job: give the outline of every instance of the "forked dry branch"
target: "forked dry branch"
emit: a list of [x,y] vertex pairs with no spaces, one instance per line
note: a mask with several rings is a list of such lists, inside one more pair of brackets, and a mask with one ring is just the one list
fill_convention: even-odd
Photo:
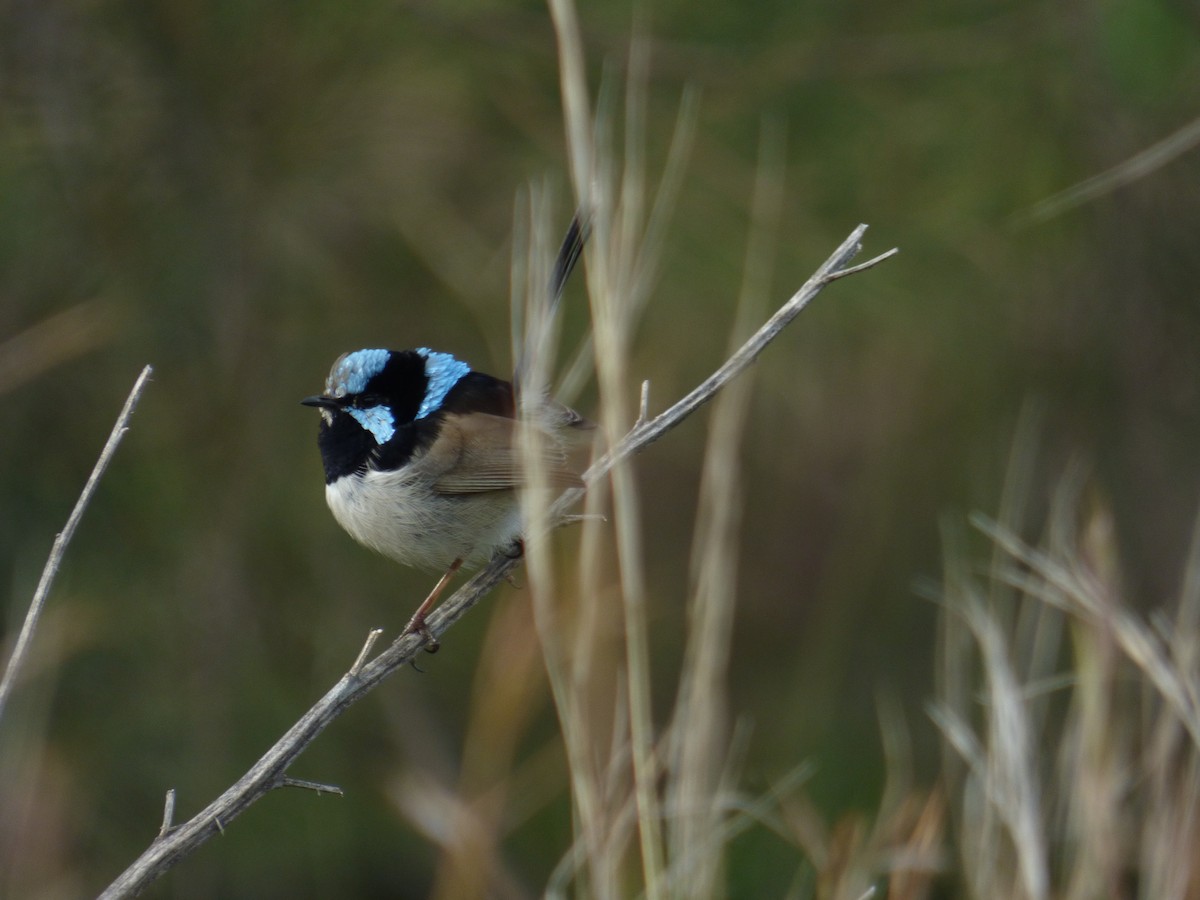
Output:
[[[320,792],[340,792],[335,786],[291,778],[287,772],[306,747],[349,707],[422,652],[426,639],[419,634],[404,635],[372,659],[370,655],[379,634],[372,630],[347,673],[284,734],[238,781],[189,820],[177,825],[171,821],[175,805],[174,792],[168,792],[162,828],[149,846],[100,896],[106,900],[135,896],[214,835],[223,834],[228,825],[252,804],[277,787],[299,787]],[[583,474],[584,485],[593,485],[620,462],[662,437],[712,398],[751,363],[826,286],[843,277],[868,269],[898,252],[894,249],[852,267],[849,262],[858,254],[867,225],[859,225],[805,283],[750,338],[701,384],[666,410],[654,416],[641,415],[630,430]],[[427,626],[437,640],[520,564],[521,558],[500,554],[430,615]],[[570,511],[587,487],[568,490],[551,507],[550,524],[568,520]]]

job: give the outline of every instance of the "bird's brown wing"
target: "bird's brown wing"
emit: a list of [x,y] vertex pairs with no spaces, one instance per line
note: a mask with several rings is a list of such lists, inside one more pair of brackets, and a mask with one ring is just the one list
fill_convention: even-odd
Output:
[[[443,420],[438,438],[429,449],[427,463],[433,465],[435,473],[434,490],[444,494],[463,494],[515,489],[524,482],[521,452],[516,442],[518,423],[509,418],[478,413],[450,414]],[[570,465],[562,446],[551,435],[545,435],[540,462],[545,468],[546,479],[553,488],[582,485],[577,472]]]

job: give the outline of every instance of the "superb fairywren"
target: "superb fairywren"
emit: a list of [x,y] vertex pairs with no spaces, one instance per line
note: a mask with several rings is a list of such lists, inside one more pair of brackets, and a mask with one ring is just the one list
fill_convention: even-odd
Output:
[[[300,401],[321,411],[318,441],[324,467],[327,502],[336,520],[355,540],[405,565],[446,571],[439,583],[415,613],[405,631],[427,633],[423,619],[458,567],[487,561],[495,552],[513,547],[521,533],[518,491],[524,480],[518,433],[518,409],[531,400],[520,396],[520,386],[477,371],[450,354],[422,347],[414,350],[363,349],[342,355],[333,365],[322,394]],[[551,486],[579,485],[578,474],[569,465],[561,435],[562,429],[587,427],[589,423],[573,411],[546,398],[534,398],[536,426],[545,433],[543,466]],[[576,218],[559,254],[551,287],[556,301],[587,235]]]

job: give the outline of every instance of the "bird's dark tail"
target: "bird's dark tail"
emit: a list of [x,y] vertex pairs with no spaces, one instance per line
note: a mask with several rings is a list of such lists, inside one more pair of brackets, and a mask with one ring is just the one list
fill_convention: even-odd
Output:
[[[572,220],[558,252],[550,277],[548,301],[549,305],[546,321],[551,321],[556,314],[568,280],[580,258],[591,231],[591,216],[584,210],[578,210]],[[516,361],[513,382],[514,387],[519,393],[528,363],[527,357],[533,350],[528,335],[523,343],[524,349]]]
[[581,256],[586,242],[590,234],[591,223],[590,216],[581,209],[573,217],[557,256],[551,278],[550,295],[552,304],[558,304],[570,275]]

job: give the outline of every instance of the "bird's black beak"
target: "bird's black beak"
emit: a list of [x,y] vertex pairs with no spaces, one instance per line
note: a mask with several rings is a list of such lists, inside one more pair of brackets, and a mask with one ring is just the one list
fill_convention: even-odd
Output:
[[304,398],[300,401],[302,405],[333,410],[340,408],[340,404],[336,399],[322,395],[317,395]]

